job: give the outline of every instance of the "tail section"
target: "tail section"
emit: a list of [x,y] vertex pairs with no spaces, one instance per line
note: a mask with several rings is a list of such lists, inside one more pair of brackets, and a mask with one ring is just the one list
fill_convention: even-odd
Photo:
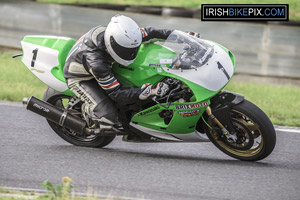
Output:
[[71,94],[67,86],[66,81],[63,75],[63,69],[65,62],[67,56],[70,50],[76,41],[70,38],[65,37],[51,36],[25,36],[21,43],[23,51],[23,57],[22,61],[31,72],[39,78],[39,79],[50,87],[62,93]]

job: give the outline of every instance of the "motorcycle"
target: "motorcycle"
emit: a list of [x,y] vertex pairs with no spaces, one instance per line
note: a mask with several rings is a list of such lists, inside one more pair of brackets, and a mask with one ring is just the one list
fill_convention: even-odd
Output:
[[162,81],[169,85],[170,89],[166,96],[158,97],[128,105],[117,105],[119,112],[119,125],[110,130],[100,130],[90,117],[84,114],[84,102],[73,94],[68,88],[63,73],[63,67],[70,51],[76,41],[72,38],[52,36],[25,36],[21,42],[23,53],[14,57],[22,56],[22,61],[29,70],[48,86],[42,100],[33,96],[26,100],[27,109],[36,113],[46,118],[50,126],[56,134],[66,141],[74,145],[99,148],[108,145],[118,135],[123,135],[123,141],[132,142],[207,142],[211,141],[215,146],[226,154],[234,158],[246,161],[256,161],[266,158],[274,149],[276,141],[276,136],[274,128],[270,120],[262,110],[239,94],[228,91],[223,89],[232,78],[235,70],[235,59],[233,53],[221,45],[215,42],[197,38],[180,31],[176,30],[164,41],[151,41],[140,46],[136,60],[130,66],[123,66],[115,62],[112,67],[112,71],[123,87],[140,86],[146,83],[155,84]]

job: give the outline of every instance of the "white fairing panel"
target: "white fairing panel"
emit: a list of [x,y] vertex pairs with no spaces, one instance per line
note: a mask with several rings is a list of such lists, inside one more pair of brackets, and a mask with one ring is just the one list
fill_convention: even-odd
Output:
[[[161,59],[160,63],[164,70],[169,73],[174,74],[201,86],[209,90],[213,91],[217,91],[224,87],[230,80],[234,73],[234,67],[231,59],[228,53],[219,46],[214,43],[209,41],[196,38],[189,35],[180,31],[174,31],[169,37],[163,45],[163,46],[176,53],[176,57],[172,59]],[[165,64],[169,64],[172,66],[170,67]],[[182,40],[182,42],[178,42],[178,40]],[[177,67],[176,63],[180,63]],[[177,38],[175,43],[174,38]]]
[[[209,90],[217,91],[224,87],[233,75],[234,71],[233,65],[231,59],[227,53],[220,47],[218,45],[212,44],[214,47],[214,51],[213,55],[206,64],[199,68],[192,69],[186,70],[175,70],[177,69],[167,71],[168,72],[176,75],[190,81],[203,87]],[[166,67],[163,69],[166,71]],[[226,72],[228,75],[227,77]]]
[[143,132],[150,135],[163,139],[173,141],[183,141],[177,138],[172,136],[173,135],[165,132],[164,132],[152,129],[142,126],[132,123],[130,123],[130,125]]
[[184,134],[172,134],[156,130],[145,127],[137,124],[131,123],[130,124],[131,126],[145,133],[146,134],[151,135],[158,138],[171,141],[178,142],[182,142],[180,141],[187,142],[209,142],[209,139],[202,135],[205,135],[196,131],[190,133]]
[[54,67],[59,65],[58,57],[59,51],[57,50],[38,45],[30,43],[24,42],[22,40],[21,44],[23,49],[23,53],[24,53],[22,62],[23,62],[30,71],[42,81],[49,86],[54,89],[60,92],[66,91],[68,89],[67,84],[59,80],[54,76],[52,75],[51,71]]

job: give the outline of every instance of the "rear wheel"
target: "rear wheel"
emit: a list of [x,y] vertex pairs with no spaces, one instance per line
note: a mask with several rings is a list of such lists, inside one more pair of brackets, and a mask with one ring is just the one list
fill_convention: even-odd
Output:
[[[67,128],[58,125],[58,124],[48,120],[47,121],[50,126],[54,131],[54,132],[67,142],[77,146],[89,147],[100,148],[105,146],[112,142],[115,137],[116,136],[99,136],[95,135],[87,136],[80,136],[73,131]],[[65,95],[61,94],[57,92],[51,88],[48,88],[44,94],[43,100],[55,106],[60,108],[65,109],[65,107],[69,102],[69,101],[72,97]],[[72,112],[72,114],[79,115],[81,118],[81,110],[80,106],[77,106],[67,112]]]
[[218,127],[211,122],[208,122],[213,125],[211,130],[207,131],[207,135],[214,145],[229,156],[242,160],[249,161],[255,161],[263,159],[270,155],[273,150],[275,146],[276,140],[276,134],[273,126],[270,120],[262,110],[252,103],[246,100],[239,104],[232,107],[230,113],[231,120],[234,128],[234,132],[229,139],[223,134],[219,127]]

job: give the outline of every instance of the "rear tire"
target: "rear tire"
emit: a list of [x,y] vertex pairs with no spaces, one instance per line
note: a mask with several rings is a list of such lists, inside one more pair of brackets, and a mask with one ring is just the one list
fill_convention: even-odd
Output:
[[246,100],[245,99],[242,103],[235,105],[231,108],[231,115],[232,122],[235,128],[237,140],[235,142],[227,139],[220,130],[216,128],[207,132],[207,136],[215,146],[228,155],[237,159],[248,161],[257,161],[265,158],[270,155],[274,148],[276,143],[276,135],[275,130],[273,125],[267,116],[262,110],[252,103]]
[[[58,125],[58,124],[51,121],[47,120],[48,123],[55,133],[67,142],[74,145],[79,146],[96,148],[100,148],[105,146],[112,142],[115,137],[116,136],[95,136],[97,135],[85,137],[79,136],[71,130]],[[49,87],[48,87],[44,94],[43,99],[45,101],[46,101],[51,104],[64,109],[64,105],[63,102],[67,101],[72,97],[57,92],[51,88]],[[81,109],[79,108],[75,110],[81,113]]]

